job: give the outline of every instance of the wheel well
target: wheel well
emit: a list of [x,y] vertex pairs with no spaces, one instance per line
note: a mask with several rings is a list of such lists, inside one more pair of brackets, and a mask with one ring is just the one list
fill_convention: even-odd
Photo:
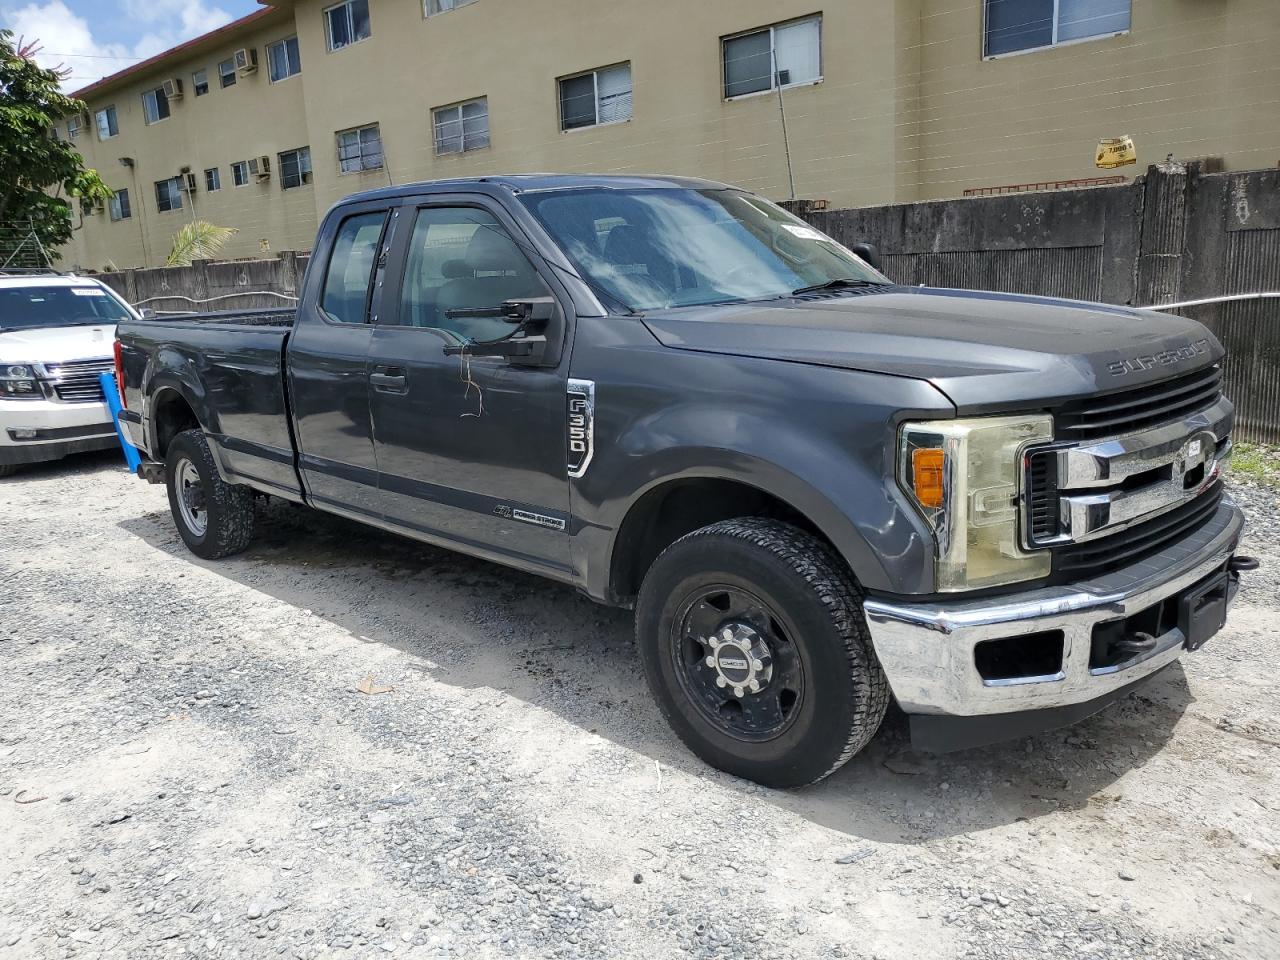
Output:
[[612,551],[610,592],[615,600],[627,605],[632,603],[650,566],[665,548],[686,534],[717,521],[747,516],[779,519],[803,529],[830,545],[830,541],[806,516],[786,502],[762,490],[736,481],[709,478],[672,481],[648,492],[632,506],[621,526]]
[[170,390],[163,394],[157,403],[152,414],[156,440],[156,449],[150,452],[155,460],[164,460],[168,445],[177,434],[187,429],[200,428],[200,423],[189,403],[180,393]]

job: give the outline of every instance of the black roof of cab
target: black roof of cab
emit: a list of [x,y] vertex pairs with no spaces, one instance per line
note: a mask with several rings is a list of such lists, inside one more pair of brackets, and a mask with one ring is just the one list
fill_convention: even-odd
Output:
[[696,178],[656,175],[581,175],[536,173],[530,174],[460,178],[415,182],[360,192],[342,199],[334,206],[380,199],[389,199],[443,192],[477,192],[493,194],[503,191],[512,194],[581,188],[642,189],[736,189],[727,184]]

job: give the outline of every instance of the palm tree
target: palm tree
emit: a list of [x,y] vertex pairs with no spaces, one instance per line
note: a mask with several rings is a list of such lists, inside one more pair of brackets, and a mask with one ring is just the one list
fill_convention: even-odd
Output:
[[171,251],[165,262],[167,266],[188,266],[196,259],[210,259],[218,252],[228,239],[238,232],[236,228],[216,225],[204,220],[194,220],[181,227],[174,237]]

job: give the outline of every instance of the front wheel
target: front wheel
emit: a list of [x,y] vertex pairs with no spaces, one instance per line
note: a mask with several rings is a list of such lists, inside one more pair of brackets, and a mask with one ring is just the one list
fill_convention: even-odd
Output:
[[193,429],[181,432],[171,441],[166,456],[166,483],[171,510],[178,532],[189,549],[198,556],[207,559],[218,559],[244,550],[252,540],[254,525],[253,492],[247,487],[226,483],[218,473],[208,442],[202,431]]
[[650,687],[673,730],[694,753],[718,769],[773,787],[792,787],[815,782],[835,771],[865,746],[880,726],[889,700],[888,682],[874,654],[861,609],[862,593],[844,564],[824,542],[789,524],[760,517],[718,522],[688,534],[662,553],[647,573],[637,603],[637,644]]

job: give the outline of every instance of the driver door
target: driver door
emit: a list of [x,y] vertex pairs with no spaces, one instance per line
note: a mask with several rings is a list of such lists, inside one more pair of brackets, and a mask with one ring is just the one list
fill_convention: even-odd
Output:
[[451,545],[556,577],[569,574],[566,390],[568,350],[553,367],[519,367],[500,357],[447,356],[445,346],[505,337],[514,327],[500,316],[475,316],[510,299],[554,296],[544,277],[546,270],[500,207],[480,198],[443,198],[417,208],[406,231],[408,247],[394,259],[405,266],[397,290],[389,289],[370,346],[370,404],[379,477],[379,494],[384,521],[415,537]]

